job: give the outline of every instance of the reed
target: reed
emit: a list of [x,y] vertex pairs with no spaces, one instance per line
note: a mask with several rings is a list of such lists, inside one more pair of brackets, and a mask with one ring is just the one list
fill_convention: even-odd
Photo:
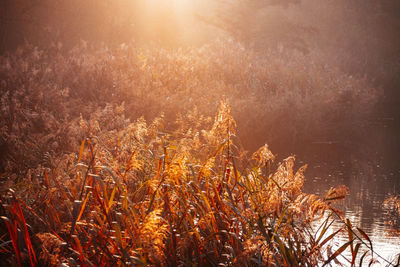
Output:
[[237,133],[246,147],[254,151],[262,144],[267,142],[277,148],[287,148],[296,144],[331,137],[335,132],[335,140],[343,136],[347,140],[352,133],[356,123],[361,125],[379,98],[380,90],[371,86],[367,80],[351,77],[309,55],[292,52],[267,51],[259,53],[244,49],[240,44],[226,40],[222,40],[199,48],[169,49],[158,47],[138,47],[134,44],[124,45],[114,49],[104,47],[95,49],[83,44],[68,52],[62,51],[56,46],[43,50],[28,45],[19,48],[16,52],[0,55],[0,172],[16,175],[12,180],[25,176],[28,169],[32,169],[39,165],[53,167],[54,159],[68,152],[75,151],[85,136],[80,130],[80,119],[97,122],[88,126],[88,131],[117,129],[127,123],[122,120],[114,121],[112,114],[122,115],[133,122],[142,116],[149,121],[163,113],[166,128],[171,130],[178,113],[188,113],[196,106],[199,113],[207,117],[213,116],[221,100],[228,100],[239,127]]
[[[94,120],[80,122],[81,127],[86,133],[86,138],[82,142],[79,151],[57,161],[52,168],[38,167],[29,180],[23,180],[1,198],[1,216],[9,231],[2,231],[1,260],[19,264],[103,266],[117,265],[166,266],[188,265],[217,266],[312,266],[320,264],[328,264],[350,246],[353,257],[350,261],[352,266],[362,243],[353,244],[357,240],[350,221],[345,222],[350,240],[335,251],[329,251],[331,241],[341,230],[326,236],[332,218],[336,215],[341,217],[340,211],[334,208],[334,203],[344,198],[349,190],[344,186],[333,188],[323,197],[302,192],[306,165],[295,170],[295,157],[291,156],[280,163],[275,163],[275,157],[265,144],[249,158],[240,147],[239,141],[235,136],[236,124],[230,113],[230,107],[222,101],[214,120],[204,117],[195,110],[179,117],[175,124],[175,131],[166,131],[162,116],[149,123],[142,119],[126,124],[118,130],[97,130],[90,126],[96,124]],[[316,233],[310,224],[325,215],[330,214]],[[367,235],[359,229],[359,234],[372,245]]]
[[[353,265],[361,256],[366,262],[365,253],[375,254],[367,235],[347,222],[333,204],[348,195],[347,187],[331,188],[324,197],[302,192],[306,166],[296,166],[295,157],[291,156],[279,163],[266,144],[251,155],[242,147],[253,148],[267,140],[274,144],[289,144],[328,134],[333,130],[348,133],[350,124],[368,114],[379,96],[379,90],[371,87],[366,80],[356,79],[303,54],[269,51],[261,54],[246,50],[240,44],[222,40],[203,47],[171,50],[156,47],[140,48],[130,44],[111,50],[105,47],[94,50],[82,45],[63,53],[57,45],[44,51],[28,45],[0,57],[0,217],[0,262],[21,265],[92,265],[97,266],[124,265],[280,266],[327,265],[341,257],[344,251],[351,250],[352,259],[344,260]],[[346,232],[350,239],[336,250],[330,246],[335,236]],[[343,221],[343,229],[330,233],[332,217]],[[321,221],[321,228],[316,233],[311,225],[327,214],[329,220]]]

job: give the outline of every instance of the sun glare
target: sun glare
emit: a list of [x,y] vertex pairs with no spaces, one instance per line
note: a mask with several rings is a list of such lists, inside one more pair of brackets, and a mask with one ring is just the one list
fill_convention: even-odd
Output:
[[187,0],[147,0],[146,3],[146,7],[151,10],[154,11],[162,9],[166,9],[173,12],[176,15],[181,15],[189,11],[191,8],[193,1]]
[[147,0],[144,4],[144,11],[142,15],[142,21],[144,26],[142,27],[143,35],[150,39],[160,41],[164,43],[176,42],[180,39],[188,39],[188,29],[193,28],[193,15],[196,1],[186,0]]

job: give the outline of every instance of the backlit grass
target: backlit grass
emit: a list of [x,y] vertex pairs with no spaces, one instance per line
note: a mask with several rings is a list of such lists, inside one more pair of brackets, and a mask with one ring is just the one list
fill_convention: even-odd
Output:
[[[15,185],[1,196],[2,223],[6,226],[2,232],[2,260],[22,264],[55,265],[59,264],[93,266],[128,265],[157,265],[170,266],[198,264],[204,266],[313,266],[335,260],[346,248],[351,248],[355,260],[359,247],[365,243],[357,242],[350,221],[343,227],[348,230],[349,241],[335,251],[330,250],[330,241],[340,230],[332,234],[327,234],[332,216],[341,217],[340,212],[332,206],[333,202],[344,198],[348,191],[346,187],[333,188],[323,197],[302,193],[305,166],[295,169],[295,158],[292,156],[275,165],[275,158],[266,144],[249,158],[237,147],[235,122],[226,103],[222,103],[214,120],[201,116],[195,110],[177,120],[174,132],[165,131],[162,117],[148,123],[142,119],[127,124],[119,131],[114,130],[91,132],[90,126],[96,122],[82,120],[81,125],[87,135],[78,151],[53,162],[53,168],[38,167],[30,176]],[[310,224],[325,213],[330,214],[316,233]],[[367,241],[369,237],[359,229]]]

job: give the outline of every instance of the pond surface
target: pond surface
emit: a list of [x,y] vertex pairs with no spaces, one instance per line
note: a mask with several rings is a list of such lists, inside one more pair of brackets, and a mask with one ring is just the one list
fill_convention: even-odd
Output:
[[[399,119],[388,117],[382,117],[371,120],[361,131],[359,139],[346,142],[335,142],[335,140],[319,140],[308,145],[304,153],[297,157],[298,161],[309,164],[306,174],[305,192],[323,195],[331,187],[335,187],[341,184],[348,186],[350,190],[350,194],[341,205],[345,217],[350,219],[354,227],[358,227],[364,230],[373,242],[374,250],[380,255],[390,261],[394,259],[396,255],[400,253],[400,232],[393,234],[393,227],[387,223],[389,218],[388,211],[382,206],[385,199],[400,193],[400,156]],[[344,244],[347,236],[337,238],[336,242]],[[344,225],[338,222],[332,226],[332,230],[340,228]],[[380,259],[380,263],[377,263],[373,266],[387,266],[384,260]]]

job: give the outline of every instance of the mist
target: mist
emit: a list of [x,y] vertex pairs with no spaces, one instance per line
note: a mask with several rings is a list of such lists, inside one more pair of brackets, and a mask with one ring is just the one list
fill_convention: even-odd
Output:
[[0,186],[1,244],[0,261],[17,265],[144,265],[175,266],[179,265],[230,266],[256,263],[260,266],[319,265],[335,261],[393,265],[399,257],[400,201],[400,139],[400,2],[396,0],[145,0],[69,0],[3,0],[0,4]]

